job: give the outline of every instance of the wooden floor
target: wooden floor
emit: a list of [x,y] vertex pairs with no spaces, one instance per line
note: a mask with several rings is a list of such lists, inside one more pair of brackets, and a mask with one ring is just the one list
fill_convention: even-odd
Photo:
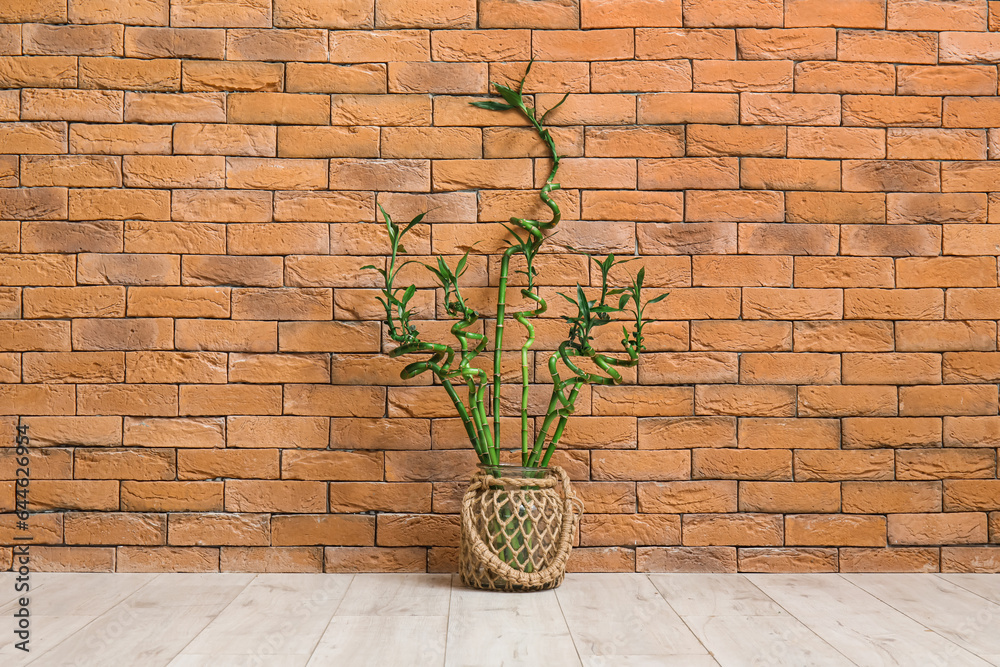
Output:
[[943,666],[1000,665],[1000,574],[842,575],[574,574],[558,590],[531,594],[503,594],[466,590],[452,575],[396,574],[34,574],[31,596],[31,653],[26,655],[13,647],[14,578],[10,573],[0,575],[0,665],[135,667],[292,667],[311,666],[361,667],[525,665],[551,667],[567,665],[655,667],[864,665]]

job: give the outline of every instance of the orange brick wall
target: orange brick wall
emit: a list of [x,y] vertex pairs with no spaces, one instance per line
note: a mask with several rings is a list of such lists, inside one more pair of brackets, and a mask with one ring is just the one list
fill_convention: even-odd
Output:
[[[33,438],[31,498],[35,567],[77,570],[277,571],[449,570],[454,567],[459,495],[475,461],[443,393],[424,377],[403,383],[387,351],[370,263],[382,263],[387,241],[375,216],[380,203],[400,220],[433,208],[409,245],[412,254],[457,256],[475,243],[468,285],[496,282],[502,219],[543,212],[532,189],[545,175],[542,147],[515,117],[469,107],[491,81],[514,81],[536,59],[528,89],[541,109],[572,93],[551,121],[564,156],[559,197],[566,218],[539,264],[544,295],[595,276],[568,248],[642,254],[648,275],[671,296],[654,307],[648,353],[625,386],[585,389],[559,458],[588,504],[572,570],[993,571],[1000,569],[998,257],[1000,253],[1000,1],[944,0],[248,0],[2,0],[0,8],[0,415],[0,545],[13,541],[14,427],[20,415]],[[554,317],[539,324],[536,373],[567,328]],[[429,274],[413,270],[421,319],[440,313]]]

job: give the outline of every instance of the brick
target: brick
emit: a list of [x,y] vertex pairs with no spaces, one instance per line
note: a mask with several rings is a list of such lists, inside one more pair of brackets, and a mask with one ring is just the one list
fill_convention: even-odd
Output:
[[896,74],[895,69],[891,64],[877,63],[813,62],[802,62],[795,65],[794,76],[796,92],[811,93],[880,94],[894,94]]
[[894,267],[891,258],[831,257],[797,257],[795,269],[795,286],[807,288],[864,287],[892,287],[894,283]]
[[826,417],[876,416],[895,416],[897,412],[896,387],[852,385],[848,387],[832,386],[824,386],[802,387],[798,393],[798,415],[803,416]]
[[941,485],[937,482],[902,482],[888,481],[882,482],[852,481],[842,483],[843,511],[858,514],[914,513],[919,512],[940,512],[942,507]]
[[400,0],[387,0],[376,5],[375,24],[376,28],[473,28],[476,23],[476,4],[471,0],[451,0],[443,5],[431,3],[407,3]]
[[840,382],[840,358],[836,355],[826,355],[814,353],[746,353],[741,355],[740,368],[740,383],[745,384],[827,384]]
[[[370,160],[336,159],[330,161],[330,187],[345,190],[389,190],[430,191],[430,162],[426,160]],[[528,173],[518,174],[522,180],[529,178]]]
[[654,515],[650,514],[622,515],[606,514],[608,515],[586,514],[581,521],[581,533],[580,542],[581,546],[606,546],[619,544],[625,539],[636,545],[664,545],[680,543],[681,521],[677,515]]
[[239,414],[280,414],[281,388],[273,385],[182,385],[180,389],[180,414],[197,416]]
[[686,196],[686,220],[690,222],[748,222],[752,221],[769,222],[778,222],[784,219],[784,202],[781,193],[764,191],[755,192],[739,191],[689,191]]
[[896,475],[898,479],[964,479],[987,478],[994,475],[996,459],[994,452],[989,449],[977,448],[966,449],[951,448],[943,450],[930,449],[900,450],[896,453]]
[[964,32],[942,32],[940,37],[941,61],[945,63],[994,62],[1000,52],[1000,42],[995,35],[984,32],[980,33]]
[[36,253],[56,252],[63,253],[86,252],[111,252],[120,251],[123,246],[123,223],[112,221],[77,222],[48,221],[23,222],[21,246],[25,252]]
[[886,156],[886,133],[884,129],[868,128],[841,128],[789,127],[788,132],[788,158],[814,157],[837,158],[868,158],[881,159]]
[[3,349],[13,351],[66,351],[70,349],[70,331],[68,322],[10,321],[0,321],[0,330],[4,335]]
[[631,29],[620,29],[590,30],[582,32],[574,30],[570,31],[548,30],[533,33],[532,54],[535,59],[554,61],[606,60],[626,60],[634,57],[634,40]]
[[745,513],[741,514],[691,514],[683,516],[683,534],[685,546],[713,546],[720,545],[753,546],[781,545],[784,538],[781,517],[764,514]]
[[217,418],[130,418],[125,418],[124,429],[121,440],[126,447],[181,447],[185,448],[224,447],[226,442],[225,431],[225,420]]
[[843,165],[843,186],[845,190],[868,192],[869,191],[938,191],[941,187],[941,180],[938,163],[925,161],[889,160],[876,161],[854,160],[844,160]]
[[799,223],[803,222],[826,223],[839,222],[862,223],[879,223],[885,221],[885,195],[877,193],[851,193],[833,192],[827,193],[797,192],[788,192],[786,196],[786,221]]
[[332,572],[426,572],[427,562],[427,549],[418,547],[393,548],[371,547],[326,547],[324,551],[324,571]]
[[38,154],[52,154],[65,153],[67,145],[67,127],[65,123],[57,122],[51,123],[0,123],[0,150],[5,154],[31,153]]
[[21,53],[22,41],[21,36],[22,30],[20,25],[12,24],[8,24],[0,28],[0,54],[7,55],[16,55]]
[[269,60],[327,61],[329,56],[327,31],[302,29],[298,30],[279,30],[237,29],[227,31],[226,57],[230,60],[271,61]]
[[[986,158],[986,138],[982,131],[968,130],[914,129],[890,129],[888,139],[889,158],[920,159],[929,159],[946,156],[951,159],[980,160]],[[972,167],[976,163],[963,163],[962,167]]]
[[982,543],[987,541],[986,513],[956,513],[943,514],[897,514],[888,516],[888,539],[891,544],[910,545],[959,544]]
[[230,316],[230,287],[135,287],[131,289],[128,298],[128,312],[129,316],[148,317],[155,316],[224,318]]
[[178,349],[201,349],[222,351],[263,352],[275,351],[277,347],[277,327],[275,322],[252,322],[248,321],[236,322],[230,321],[178,320],[176,326],[176,343]]
[[825,481],[858,480],[885,480],[893,478],[893,453],[887,450],[859,451],[816,450],[812,451],[796,451],[794,460],[796,481],[820,480]]
[[21,120],[51,120],[97,122],[122,122],[124,112],[123,93],[119,91],[66,90],[52,89],[27,89],[22,92],[21,111]]
[[377,544],[381,546],[412,546],[417,544],[435,546],[449,546],[454,544],[458,538],[459,528],[458,516],[423,515],[381,514],[378,518]]
[[566,567],[568,572],[635,572],[635,550],[618,547],[598,547],[596,548],[578,548],[575,557],[572,553]]
[[226,358],[224,354],[211,352],[151,352],[129,352],[126,356],[126,372],[128,381],[138,383],[226,383]]
[[173,416],[177,414],[177,394],[176,387],[161,385],[115,384],[117,385],[79,385],[77,389],[78,399],[78,413],[83,414],[117,414],[143,416]]
[[430,59],[430,41],[429,32],[425,30],[391,30],[387,31],[331,31],[329,40],[330,60],[335,63],[359,63],[401,61],[426,61]]
[[245,62],[220,62],[187,60],[182,63],[182,86],[185,91],[220,91],[277,92],[283,90],[285,79],[285,67],[283,63]]
[[996,338],[993,323],[987,322],[898,322],[896,334],[897,349],[904,351],[931,351],[970,350],[989,351],[995,349]]
[[220,571],[224,572],[271,573],[317,573],[323,570],[323,556],[321,547],[224,547],[220,548]]
[[909,418],[851,417],[843,420],[843,448],[920,447],[939,447],[942,439],[942,424],[940,419],[930,418]]
[[792,61],[726,61],[700,60],[693,63],[694,91],[725,92],[788,92],[792,91],[793,71]]
[[123,56],[123,27],[118,25],[53,26],[37,23],[23,26],[21,30],[21,37],[24,54],[41,55],[60,55]]
[[72,256],[56,254],[29,254],[12,253],[4,255],[5,264],[0,270],[0,284],[7,285],[57,285],[66,286],[71,285],[75,282],[72,278],[75,263]]
[[480,28],[542,28],[553,29],[578,28],[580,23],[580,8],[578,3],[567,0],[546,0],[538,2],[523,0],[482,0],[479,7],[479,16]]
[[841,30],[838,35],[838,59],[844,61],[916,63],[914,64],[935,64],[937,59],[938,35],[933,32],[902,32],[851,30]]
[[684,448],[692,446],[709,447],[736,447],[736,419],[727,417],[669,417],[639,419],[639,449],[659,449]]
[[732,573],[737,571],[735,547],[640,547],[636,551],[636,571],[645,572],[726,572]]
[[791,286],[792,264],[789,258],[781,257],[709,255],[693,257],[693,285],[698,286]]
[[751,124],[774,125],[840,125],[840,97],[836,95],[790,93],[746,93],[741,96],[741,122]]
[[226,118],[224,96],[220,93],[196,93],[174,94],[152,93],[136,93],[128,92],[125,97],[125,122],[165,123],[184,122],[225,122]]
[[330,509],[334,512],[354,513],[374,510],[388,512],[413,512],[418,513],[431,511],[431,483],[397,483],[339,482],[330,485]]
[[987,199],[981,194],[963,193],[891,193],[887,195],[887,222],[897,224],[904,223],[942,223],[985,222],[987,213]]
[[381,417],[385,411],[385,391],[380,388],[331,386],[302,384],[288,386],[285,391],[284,402],[284,410],[286,414],[335,416],[340,417]]
[[[630,189],[635,187],[637,176],[636,160],[620,158],[600,158],[582,157],[580,158],[562,158],[561,163],[560,182],[570,188],[623,188]],[[544,184],[548,170],[541,166],[536,165],[535,174],[535,184],[540,187]],[[464,166],[462,162],[454,161],[450,163],[437,163],[436,171],[452,164],[457,168]],[[479,176],[486,185],[491,181],[489,173]],[[470,168],[470,182],[477,177],[474,170]],[[500,187],[518,187],[504,184]],[[463,179],[458,179],[458,183],[463,183]],[[448,176],[452,175],[449,169]],[[484,163],[489,161],[478,161]]]
[[784,128],[759,126],[689,125],[687,130],[688,146],[688,154],[695,156],[782,156],[786,153],[785,133]]
[[881,516],[850,515],[844,514],[830,516],[802,514],[785,517],[785,541],[786,545],[807,546],[830,546],[885,547],[887,530],[886,518]]
[[178,124],[175,128],[173,138],[173,146],[175,154],[210,155],[265,156],[274,156],[276,152],[276,130],[272,127],[251,125],[193,124]]
[[179,258],[174,255],[90,253],[79,256],[78,265],[78,282],[94,284],[168,285],[178,283],[180,274]]
[[941,189],[947,192],[982,192],[987,184],[992,182],[996,176],[997,170],[991,163],[981,162],[953,162],[942,168],[942,178]]
[[380,452],[345,452],[296,451],[284,453],[282,463],[282,478],[287,479],[346,481],[378,481],[382,480],[383,456]]
[[30,428],[31,441],[40,446],[54,446],[66,444],[76,444],[94,446],[110,446],[122,443],[122,417],[36,417],[25,420]]
[[223,484],[219,482],[158,482],[124,481],[121,488],[121,506],[124,511],[133,512],[204,512],[221,511],[223,503]]
[[768,30],[750,29],[738,30],[739,54],[741,60],[813,60],[836,59],[836,30],[820,28],[806,28],[804,29],[772,29]]
[[733,124],[738,122],[739,114],[738,95],[723,93],[661,93],[657,94],[640,95],[638,103],[638,119],[640,123],[658,124],[667,123],[714,123]]
[[997,404],[996,387],[988,385],[964,385],[962,386],[925,386],[901,387],[899,393],[900,415],[909,416],[957,415],[997,415]]
[[179,60],[156,59],[158,60],[119,59],[81,57],[79,67],[79,82],[81,88],[116,89],[163,91],[179,91],[181,80],[181,65]]
[[[220,191],[176,190],[172,192],[170,217],[174,220],[192,222],[234,222],[257,223],[266,222],[272,220],[272,197],[269,193]],[[237,252],[230,251],[234,254],[245,254]],[[230,234],[234,228],[229,228]]]
[[641,62],[594,62],[591,68],[591,91],[596,92],[605,92],[609,93],[629,91],[642,92],[667,92],[674,91],[681,92],[690,91],[692,87],[691,63],[681,60]]
[[980,289],[954,288],[947,291],[947,306],[944,315],[949,319],[993,319],[991,314],[997,311],[1000,306],[1000,290],[986,288]]
[[897,260],[897,286],[902,287],[996,287],[996,267],[991,258],[937,257],[935,258],[906,258]]
[[739,508],[741,512],[778,512],[782,513],[821,512],[835,512],[840,510],[840,485],[835,483],[815,482],[753,482],[745,481],[740,483]]
[[[223,59],[225,54],[225,33],[221,30],[158,28],[129,27],[125,30],[124,51],[129,57],[150,58],[184,58]],[[80,54],[84,55],[110,55],[108,54]]]
[[832,548],[828,549],[804,548],[797,549],[787,548],[740,548],[738,555],[738,566],[740,572],[802,572],[806,573],[821,572],[838,572],[838,550]]
[[131,318],[127,319],[86,319],[76,320],[73,325],[73,348],[79,350],[165,349],[172,346],[172,321],[166,318],[152,318],[146,319]]
[[83,449],[76,449],[74,459],[74,476],[79,479],[91,479],[164,480],[173,479],[176,473],[174,462],[174,451],[169,449]]
[[[74,123],[69,130],[69,145],[72,153],[123,154],[169,154],[171,150],[171,127],[166,125],[95,125]],[[66,152],[64,150],[51,152]],[[43,151],[33,150],[38,153]]]
[[760,416],[791,416],[794,411],[794,391],[791,387],[758,385],[758,386],[709,386],[696,387],[695,404],[695,413],[701,415],[737,415]]
[[746,158],[741,161],[741,184],[743,188],[777,190],[835,190],[840,188],[840,162],[832,160],[804,160],[786,159]]
[[792,342],[792,324],[784,322],[770,322],[736,321],[730,322],[719,321],[715,322],[693,322],[691,328],[691,350],[747,351],[761,351],[790,350]]
[[180,449],[177,455],[178,480],[204,480],[216,478],[275,479],[279,476],[279,468],[278,449],[262,450],[220,450]]
[[737,160],[730,158],[679,158],[681,159],[640,160],[638,164],[638,183],[641,190],[674,190],[700,188],[709,188],[730,189],[738,187],[739,180]]
[[175,27],[224,27],[228,28],[251,27],[270,27],[272,22],[271,4],[265,0],[248,0],[235,9],[228,3],[217,0],[173,0],[170,9],[170,24]]
[[962,480],[944,482],[944,508],[948,511],[994,511],[1000,509],[997,480]]
[[750,4],[729,0],[713,3],[703,0],[684,0],[683,5],[685,26],[723,26],[764,27],[781,26],[783,22],[782,3],[772,0],[756,0]]
[[839,5],[835,8],[820,0],[791,0],[785,6],[785,23],[786,27],[809,26],[824,26],[866,28],[884,28],[886,24],[886,0],[850,0]]
[[843,383],[848,384],[932,384],[941,382],[941,356],[934,354],[904,353],[887,353],[872,354],[859,353],[843,355]]
[[5,6],[0,14],[0,18],[6,22],[50,22],[57,23],[66,21],[67,17],[66,7],[63,3],[49,0],[27,2],[15,0]]
[[46,510],[94,510],[98,511],[119,510],[119,481],[41,480],[33,480],[29,507],[35,511]]
[[582,28],[628,27],[639,26],[681,26],[682,10],[680,0],[672,0],[666,3],[653,0],[628,0],[622,3],[605,0],[585,0],[580,6]]
[[432,34],[432,50],[435,60],[451,62],[473,62],[477,61],[500,62],[527,60],[530,55],[530,34],[528,30],[458,31],[439,30]]
[[245,93],[233,93],[228,100],[228,123],[323,125],[329,124],[330,114],[330,99],[324,96],[295,94],[291,93],[249,92]]
[[[5,56],[0,58],[0,82],[7,88],[73,88],[77,85],[76,58],[65,56]],[[67,97],[65,94],[57,97],[34,98],[34,104],[43,109],[45,104]],[[38,96],[40,91],[31,91],[31,96]]]
[[219,572],[219,550],[211,548],[185,547],[130,547],[124,546],[116,549],[117,557],[117,571],[122,572]]
[[73,352],[69,353],[29,353],[23,358],[21,378],[23,382],[95,382],[121,382],[125,379],[122,353],[104,352]]
[[[940,227],[933,225],[900,225],[887,228],[883,225],[851,225],[844,228],[841,235],[841,252],[846,255],[877,256],[937,255],[940,251],[941,235]],[[922,299],[931,303],[938,292],[916,292],[910,295],[913,305]],[[907,299],[907,294],[900,292],[886,292],[882,294],[887,298]],[[853,297],[864,294],[868,298],[877,298],[879,293],[873,292],[852,292]],[[915,317],[912,319],[926,319],[926,317]]]
[[944,354],[944,382],[949,383],[961,383],[965,382],[976,383],[992,382],[994,378],[998,376],[998,361],[1000,361],[1000,355],[994,352],[950,352]]
[[890,97],[870,95],[844,95],[843,100],[843,123],[847,126],[940,126],[942,122],[942,106],[940,100],[936,98],[911,96]]
[[686,452],[670,450],[631,452],[593,452],[592,457],[592,475],[595,480],[613,481],[642,480],[661,480],[684,479],[690,475],[690,455]]
[[997,111],[1000,100],[994,97],[945,97],[942,125],[946,127],[968,127],[975,128],[990,127],[991,121]]
[[[534,62],[529,79],[525,81],[523,90],[526,94],[535,92],[586,93],[590,91],[590,62]],[[527,62],[491,62],[489,66],[490,81],[500,83],[517,89],[527,69]]]
[[1000,563],[997,559],[996,548],[992,546],[988,547],[942,547],[941,552],[941,572],[956,572],[979,573],[984,572],[995,573],[1000,571]]
[[65,540],[67,544],[124,545],[153,545],[164,544],[166,540],[166,519],[165,515],[124,513],[72,513],[67,516],[65,528]]
[[[626,94],[608,94],[572,95],[551,116],[547,122],[552,125],[629,125],[635,123],[636,113],[635,95]],[[540,93],[535,96],[538,109],[551,110],[562,98],[562,94]],[[499,124],[495,112],[488,125]],[[511,116],[511,124],[523,124]],[[439,122],[436,116],[434,124],[455,124]]]
[[170,193],[162,190],[144,189],[131,189],[127,191],[114,189],[95,189],[70,190],[68,218],[72,220],[122,220],[129,219],[158,221],[169,219]]
[[843,308],[843,297],[841,291],[832,289],[818,290],[768,288],[746,288],[743,294],[743,306],[744,316],[748,319],[787,320],[811,319],[839,319]]
[[897,89],[899,94],[917,95],[995,95],[997,91],[996,70],[991,67],[969,65],[971,66],[901,66],[897,68]]
[[628,415],[641,417],[654,416],[675,416],[693,413],[693,392],[685,388],[643,387],[595,387],[593,391],[593,400],[592,415]]
[[387,73],[386,66],[382,64],[336,65],[317,63],[289,63],[287,69],[287,92],[340,93],[379,94],[387,91]]
[[336,2],[332,0],[326,0],[319,2],[311,2],[307,0],[281,0],[275,3],[273,20],[276,27],[291,28],[309,27],[328,28],[372,28],[374,24],[374,3],[370,0],[351,0],[347,2]]
[[948,2],[940,0],[923,1],[919,0],[888,0],[887,27],[892,30],[984,30],[987,22],[986,5],[978,0],[961,0],[957,2]]
[[228,514],[174,513],[169,516],[169,541],[170,545],[191,546],[249,545],[266,545],[270,543],[271,533],[270,517],[263,514]]
[[121,159],[114,157],[84,156],[23,156],[21,168],[21,185],[49,187],[55,186],[72,187],[122,187],[121,169]]
[[301,515],[297,516],[278,516],[272,518],[271,535],[272,545],[318,545],[359,546],[372,545],[375,541],[375,517],[360,516],[312,515]]

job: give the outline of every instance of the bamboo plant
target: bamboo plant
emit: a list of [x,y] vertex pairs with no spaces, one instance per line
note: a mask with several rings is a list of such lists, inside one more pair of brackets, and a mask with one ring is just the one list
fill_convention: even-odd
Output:
[[[567,95],[541,115],[522,97],[524,82],[531,68],[531,63],[516,89],[496,83],[492,84],[503,101],[492,99],[471,102],[476,107],[499,112],[515,111],[528,120],[549,151],[553,165],[538,195],[552,213],[548,222],[512,217],[506,228],[512,237],[501,257],[492,351],[492,374],[471,364],[488,349],[489,338],[470,329],[485,316],[468,305],[461,292],[460,279],[467,268],[468,251],[453,269],[439,256],[436,264],[425,264],[444,288],[444,310],[458,321],[450,328],[457,345],[426,342],[413,324],[410,302],[416,291],[416,286],[397,287],[398,272],[415,260],[405,260],[404,236],[427,215],[423,212],[404,226],[395,223],[382,207],[378,206],[388,230],[391,252],[386,269],[366,266],[381,273],[385,285],[379,300],[384,308],[389,337],[399,345],[389,353],[392,358],[421,353],[426,358],[408,364],[399,375],[405,380],[430,371],[443,386],[454,405],[481,464],[494,467],[500,463],[501,353],[507,321],[514,320],[528,333],[520,349],[521,384],[520,407],[520,462],[525,467],[546,467],[558,445],[582,387],[587,384],[613,385],[623,381],[618,368],[636,366],[643,347],[644,308],[665,298],[666,293],[642,303],[644,269],[639,269],[627,288],[609,288],[609,274],[614,266],[627,262],[610,254],[602,260],[592,259],[601,275],[600,297],[590,300],[579,283],[571,294],[559,294],[575,307],[576,314],[562,317],[569,324],[569,334],[547,362],[552,381],[551,396],[538,432],[533,434],[528,413],[529,375],[529,352],[536,338],[532,321],[546,312],[548,303],[537,293],[535,261],[547,235],[561,221],[561,212],[551,193],[561,188],[555,180],[561,162],[552,136],[545,123],[550,114],[565,102]],[[612,322],[616,313],[627,313],[633,322],[631,331],[624,325],[621,342],[625,358],[607,355],[593,349],[595,330]],[[508,312],[506,298],[511,260],[517,256],[524,257],[526,284],[519,292],[533,308]],[[593,373],[582,369],[578,362],[586,357],[597,370]],[[558,367],[560,361],[568,371],[564,378]],[[459,389],[467,391],[467,401],[462,400]]]

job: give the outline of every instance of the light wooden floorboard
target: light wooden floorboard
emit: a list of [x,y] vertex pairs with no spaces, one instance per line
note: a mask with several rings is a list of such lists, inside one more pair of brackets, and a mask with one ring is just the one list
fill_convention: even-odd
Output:
[[531,593],[499,593],[469,589],[456,585],[452,588],[446,660],[447,667],[491,667],[519,665],[544,665],[548,667],[579,667],[581,663],[555,593],[551,590]]
[[594,667],[868,666],[971,667],[1000,663],[1000,576],[955,574],[845,575],[570,574],[560,589],[538,593],[508,594],[469,590],[453,575],[213,574],[32,574],[32,652],[27,656],[13,648],[12,576],[0,576],[7,607],[0,622],[0,666],[5,667],[342,667],[412,667],[567,666]]
[[445,574],[357,574],[353,579],[336,612],[338,616],[447,616],[451,591],[451,575]]
[[634,656],[658,656],[708,654],[705,649],[680,618],[665,601],[647,576],[639,574],[569,574],[556,594],[580,657],[629,655]]
[[930,630],[857,587],[839,575],[772,575],[748,575],[754,584],[828,643],[856,664],[863,667],[957,665],[972,667],[985,666],[989,663]]
[[264,577],[258,576],[184,648],[183,653],[200,654],[301,655],[308,657],[312,652],[341,601],[351,581],[351,575],[329,575],[319,580],[311,574],[277,574]]
[[[980,656],[1000,656],[1000,605],[938,577],[915,578],[897,574],[858,574],[843,576],[848,580],[893,608],[960,646]],[[947,600],[947,604],[930,606],[927,600]]]
[[429,667],[439,667],[444,664],[448,625],[448,616],[436,616],[432,617],[404,615],[372,616],[344,616],[336,615],[333,619],[308,663],[309,667],[326,667],[344,665],[381,665],[395,667],[403,665],[419,665]]

